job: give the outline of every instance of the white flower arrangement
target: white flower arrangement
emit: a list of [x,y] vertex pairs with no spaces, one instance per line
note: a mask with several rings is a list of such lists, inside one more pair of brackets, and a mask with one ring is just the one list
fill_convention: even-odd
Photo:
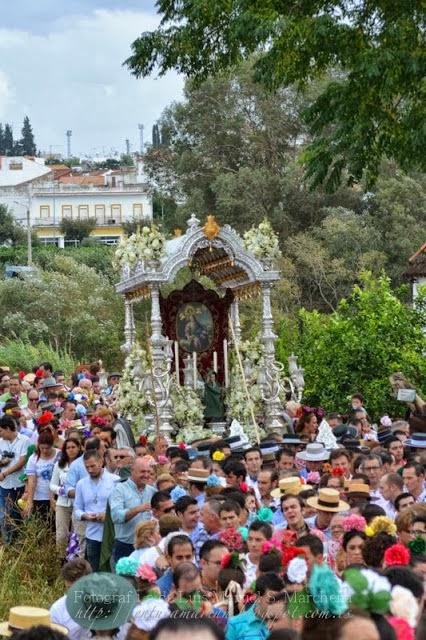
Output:
[[292,583],[296,583],[300,584],[304,582],[307,576],[308,567],[305,559],[301,556],[297,556],[290,561],[288,565],[287,572],[287,577]]
[[279,242],[277,234],[274,231],[269,221],[265,218],[257,227],[253,227],[244,234],[244,240],[245,248],[257,258],[262,259],[272,259],[280,257],[281,253],[279,246]]
[[203,405],[196,391],[190,387],[186,386],[180,386],[173,384],[171,388],[171,399],[173,404],[175,419],[179,427],[178,440],[186,442],[205,436],[204,431],[201,435],[201,431],[204,420],[204,410]]
[[161,232],[157,226],[153,224],[151,227],[145,226],[127,238],[122,239],[114,255],[113,262],[113,267],[119,271],[128,266],[130,270],[135,267],[137,263],[141,261],[158,260],[165,254],[165,237]]
[[117,407],[121,414],[132,422],[132,425],[136,432],[140,432],[145,424],[144,415],[149,412],[150,408],[148,400],[140,390],[141,383],[144,376],[148,369],[148,361],[147,352],[141,346],[136,342],[126,359],[122,377],[117,387],[116,398]]
[[415,628],[419,609],[418,603],[412,592],[405,588],[399,585],[395,585],[392,589],[391,594],[390,611],[395,617],[404,619],[411,627]]

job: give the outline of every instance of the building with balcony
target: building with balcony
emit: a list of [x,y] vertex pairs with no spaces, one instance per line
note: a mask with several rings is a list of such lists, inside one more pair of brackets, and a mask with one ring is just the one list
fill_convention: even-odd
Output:
[[[124,232],[123,223],[128,221],[152,219],[152,200],[146,184],[142,161],[138,161],[135,167],[119,170],[100,170],[76,174],[65,172],[53,179],[55,173],[42,163],[43,171],[33,171],[33,177],[29,177],[31,170],[21,174],[21,182],[18,174],[12,173],[13,181],[8,174],[14,170],[9,167],[11,160],[34,162],[42,159],[0,158],[0,198],[0,203],[5,204],[12,210],[17,219],[27,224],[28,210],[31,225],[43,243],[64,247],[65,241],[60,229],[61,221],[65,218],[76,220],[94,219],[97,225],[90,235],[107,244],[117,244]],[[2,177],[2,166],[8,167]],[[28,162],[22,162],[23,167]]]

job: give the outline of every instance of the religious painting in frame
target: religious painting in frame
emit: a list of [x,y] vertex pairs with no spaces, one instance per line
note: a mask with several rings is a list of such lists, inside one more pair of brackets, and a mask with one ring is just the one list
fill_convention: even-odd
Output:
[[172,292],[165,298],[160,295],[160,306],[163,329],[163,334],[170,339],[179,343],[179,369],[184,370],[184,356],[193,353],[197,353],[197,365],[201,374],[205,376],[208,370],[212,368],[213,354],[217,352],[218,362],[218,379],[222,384],[224,379],[223,356],[223,340],[228,338],[228,318],[229,308],[234,299],[232,291],[228,288],[222,298],[214,290],[206,289],[197,281],[192,280],[181,290],[176,290]]
[[188,302],[181,305],[177,311],[176,324],[176,334],[179,345],[183,350],[190,353],[194,352],[201,353],[210,350],[214,336],[214,327],[212,313],[206,305],[200,302]]

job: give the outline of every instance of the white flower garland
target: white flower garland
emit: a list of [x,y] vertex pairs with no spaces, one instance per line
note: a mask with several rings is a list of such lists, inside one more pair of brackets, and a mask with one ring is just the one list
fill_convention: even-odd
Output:
[[149,260],[159,260],[165,253],[165,246],[166,238],[155,224],[150,227],[145,226],[127,238],[122,239],[114,255],[113,262],[114,268],[120,271],[125,267],[134,268],[138,262]]
[[[136,432],[140,432],[145,425],[144,414],[148,413],[150,409],[149,403],[147,399],[139,390],[139,386],[142,380],[143,374],[148,370],[148,361],[147,352],[141,347],[139,343],[135,343],[130,352],[126,358],[122,377],[118,385],[116,394],[117,398],[116,403],[121,414],[126,418],[132,421],[132,425]],[[134,368],[136,364],[140,365],[140,369],[142,376],[136,376],[134,372]]]
[[269,221],[265,218],[257,227],[253,227],[244,234],[244,240],[245,248],[256,257],[260,259],[269,259],[278,258],[281,254],[278,237],[274,231]]

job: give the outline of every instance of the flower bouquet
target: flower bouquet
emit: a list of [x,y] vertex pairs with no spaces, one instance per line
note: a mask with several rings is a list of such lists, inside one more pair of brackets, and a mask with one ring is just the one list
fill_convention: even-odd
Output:
[[204,409],[201,401],[195,390],[190,387],[173,384],[171,388],[171,399],[174,407],[175,419],[179,427],[179,439],[185,442],[189,442],[193,440],[201,439],[205,437],[205,432],[203,428],[204,416]]
[[116,396],[116,401],[117,407],[122,415],[126,418],[132,421],[132,425],[136,431],[140,431],[145,425],[144,416],[151,409],[147,398],[140,390],[143,375],[148,369],[148,358],[146,350],[142,348],[140,344],[136,342],[132,348],[126,359],[122,377],[117,387]]
[[281,254],[278,237],[274,231],[269,221],[265,218],[257,227],[253,227],[244,234],[244,240],[245,248],[257,258],[262,259],[271,259],[278,258]]
[[113,260],[113,265],[116,270],[121,271],[126,267],[131,270],[141,261],[159,260],[165,253],[165,237],[156,225],[152,225],[151,227],[145,226],[127,238],[123,238],[116,251]]

